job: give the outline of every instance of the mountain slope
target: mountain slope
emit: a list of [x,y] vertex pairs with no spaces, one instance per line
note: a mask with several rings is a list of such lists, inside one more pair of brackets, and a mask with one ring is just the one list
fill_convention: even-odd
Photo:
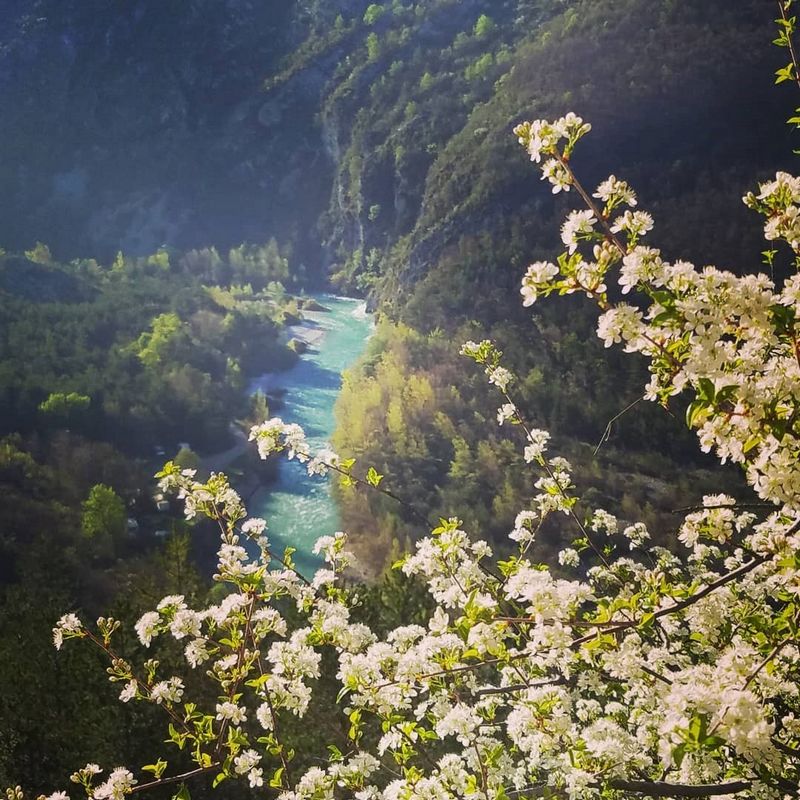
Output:
[[265,241],[275,231],[285,243],[293,237],[301,247],[300,258],[311,262],[316,251],[303,232],[313,225],[319,210],[314,204],[327,182],[324,162],[309,170],[321,150],[312,122],[318,100],[319,80],[308,77],[267,100],[262,90],[263,80],[308,29],[296,16],[295,4],[281,0],[267,2],[200,0],[178,3],[143,0],[132,2],[40,0],[6,9],[7,23],[0,34],[0,100],[5,111],[0,119],[0,184],[7,202],[0,217],[0,239],[7,248],[21,249],[46,240],[57,257],[112,257],[118,249],[134,255],[146,254],[165,244],[181,248],[214,244],[224,247],[246,240]]

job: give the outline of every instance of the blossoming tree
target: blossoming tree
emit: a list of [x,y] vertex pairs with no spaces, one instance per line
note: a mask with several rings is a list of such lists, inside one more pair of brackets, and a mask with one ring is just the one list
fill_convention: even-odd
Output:
[[[122,701],[160,705],[171,745],[191,754],[192,768],[175,771],[166,755],[141,768],[86,765],[70,778],[89,798],[113,800],[171,784],[185,800],[193,781],[241,779],[279,800],[360,800],[675,797],[789,798],[800,793],[800,304],[800,275],[779,286],[762,273],[740,277],[715,268],[668,261],[646,242],[654,223],[627,182],[611,176],[590,193],[573,173],[570,156],[590,126],[571,113],[560,120],[523,123],[514,132],[555,192],[575,190],[586,207],[570,213],[561,229],[565,250],[555,261],[532,264],[521,282],[525,306],[553,294],[583,293],[599,307],[598,333],[605,343],[645,355],[651,372],[644,397],[667,405],[672,395],[689,394],[687,423],[697,431],[701,448],[739,465],[768,510],[759,516],[724,495],[710,496],[679,525],[677,552],[650,546],[647,528],[581,504],[566,460],[548,453],[549,434],[530,427],[514,399],[514,380],[492,342],[466,343],[462,352],[483,367],[499,398],[498,421],[522,432],[525,461],[538,471],[537,493],[510,533],[516,551],[501,561],[455,519],[445,520],[396,566],[423,581],[435,605],[426,626],[406,625],[381,636],[352,618],[351,593],[342,575],[352,561],[343,532],[316,542],[326,565],[307,580],[270,544],[264,519],[251,518],[223,474],[199,483],[193,472],[169,463],[159,475],[163,489],[179,493],[187,518],[208,517],[219,524],[221,540],[216,579],[228,588],[221,602],[206,608],[190,609],[182,596],[166,597],[134,626],[142,645],[155,648],[164,636],[182,643],[187,670],[205,671],[219,698],[211,708],[190,699],[185,676],[163,674],[154,658],[138,668],[114,649],[118,620],[102,618],[93,626],[67,613],[53,631],[57,649],[68,639],[87,639],[105,652]],[[334,658],[346,747],[332,745],[319,764],[294,775],[294,745],[284,734],[283,719],[306,715],[326,653]],[[800,265],[800,178],[781,172],[743,200],[764,218],[766,239],[789,248]],[[333,472],[384,491],[373,469],[362,477],[330,451],[313,454],[300,428],[274,419],[251,429],[262,458],[278,452],[306,463],[310,475]],[[537,532],[552,515],[563,515],[574,528],[574,541],[559,554],[561,578],[537,560]],[[20,788],[8,790],[8,800],[22,800]]]

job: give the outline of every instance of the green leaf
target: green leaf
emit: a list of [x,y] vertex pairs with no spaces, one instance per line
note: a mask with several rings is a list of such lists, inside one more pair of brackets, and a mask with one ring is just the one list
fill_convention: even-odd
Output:
[[170,741],[176,744],[180,748],[178,749],[183,749],[188,734],[182,734],[176,729],[172,723],[169,723],[169,727],[168,727],[170,738],[166,741]]
[[328,745],[327,748],[331,755],[331,760],[336,762],[344,760],[344,756],[340,749],[334,745]]
[[377,488],[380,484],[384,476],[378,473],[374,468],[375,467],[370,467],[366,475],[366,481],[372,486]]
[[350,713],[349,720],[351,723],[348,733],[348,737],[352,740],[356,742],[360,739],[361,735],[360,725],[362,714],[360,710],[356,709]]
[[172,800],[191,800],[191,796],[186,784],[182,784],[175,795],[173,795]]
[[284,769],[282,766],[276,769],[272,776],[269,783],[270,787],[275,788],[282,788],[282,777]]
[[747,440],[743,446],[743,453],[745,454],[761,443],[761,436],[754,435]]
[[713,402],[716,393],[714,384],[709,378],[700,378],[699,382],[698,395],[699,398],[708,402]]
[[705,402],[701,400],[695,400],[688,406],[686,413],[686,423],[689,428],[696,427],[696,423],[706,410],[707,406]]
[[688,729],[691,739],[697,742],[701,742],[705,738],[707,722],[705,715],[695,715],[690,722]]
[[146,765],[141,768],[143,771],[152,773],[156,779],[160,778],[164,772],[168,764],[163,759],[159,759],[155,764]]
[[344,686],[337,694],[336,700],[337,704],[353,690],[349,686]]
[[642,616],[642,618],[639,624],[639,628],[645,628],[652,627],[655,616],[653,612],[648,612]]

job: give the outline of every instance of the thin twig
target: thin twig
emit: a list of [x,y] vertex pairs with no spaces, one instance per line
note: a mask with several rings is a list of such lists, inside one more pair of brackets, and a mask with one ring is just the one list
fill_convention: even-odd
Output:
[[628,253],[628,249],[619,239],[611,229],[608,218],[602,213],[592,198],[584,188],[578,179],[571,167],[568,160],[556,149],[554,155],[567,172],[569,176],[571,185],[575,187],[578,193],[584,201],[595,217],[601,224],[605,230],[605,235],[609,242],[613,244],[624,258]]
[[[153,686],[147,681],[135,674],[127,660],[122,658],[91,631],[85,628],[88,639],[101,649],[112,662],[112,667],[115,662],[119,662],[126,665],[129,669],[130,678],[134,681],[147,692],[147,700],[153,702],[151,698]],[[191,730],[186,722],[174,710],[171,703],[158,703],[175,723],[179,726],[183,728],[185,732],[191,735]]]
[[368,488],[386,496],[400,505],[419,521],[428,527],[432,527],[430,520],[418,511],[407,501],[401,498],[389,490],[376,485],[357,477],[355,477],[347,471],[341,468],[336,465],[324,462],[325,466],[350,480],[358,486]]
[[751,782],[742,780],[718,784],[711,784],[691,785],[660,782],[621,780],[612,780],[607,782],[607,786],[613,789],[635,793],[650,797],[679,797],[698,798],[725,795],[745,791],[751,787]]
[[[620,253],[624,259],[630,251],[620,240],[611,229],[610,220],[602,214],[596,204],[580,182],[572,169],[568,160],[556,149],[553,154],[567,172],[570,178],[570,182],[575,188],[587,206],[605,230],[605,237]],[[671,353],[667,350],[663,344],[655,340],[646,333],[641,332],[640,336],[652,345],[664,358],[670,362],[675,370],[679,371],[681,367],[680,361]],[[604,312],[613,307],[605,300],[598,298],[597,303]]]
[[642,664],[640,667],[643,672],[660,681],[668,685],[672,686],[672,681],[660,673],[647,666]]
[[598,453],[603,444],[609,440],[613,424],[626,413],[631,410],[643,400],[643,396],[638,398],[625,407],[625,408],[610,419],[605,429],[601,438],[594,449],[593,456],[597,456]]
[[[721,784],[711,784],[693,785],[668,783],[661,781],[640,781],[616,779],[601,783],[592,784],[593,788],[601,789],[606,787],[650,797],[693,797],[698,798],[718,796],[744,791],[751,787],[751,781],[737,781]],[[554,798],[567,796],[567,791],[543,784],[526,787],[524,789],[507,791],[506,795],[510,798],[527,797],[543,797]]]
[[129,790],[128,794],[134,794],[164,786],[188,780],[218,768],[221,766],[220,762],[214,762],[209,765],[204,767],[200,767],[182,774],[160,779],[143,784],[138,785]]
[[794,641],[794,637],[788,637],[776,645],[772,650],[753,670],[748,676],[744,684],[743,689],[747,689],[749,686],[766,666],[770,662],[788,645]]
[[683,507],[671,510],[670,513],[675,514],[682,514],[706,510],[721,509],[730,509],[734,510],[745,509],[758,509],[763,510],[776,508],[775,504],[754,502],[742,503],[735,502],[733,503],[723,503],[708,505],[696,505]]
[[476,690],[472,693],[474,697],[486,696],[500,694],[511,694],[531,688],[538,688],[546,686],[554,686],[566,684],[566,679],[563,675],[551,678],[527,683],[512,684],[507,686],[491,687]]
[[[758,556],[709,584],[688,597],[667,607],[657,610],[650,619],[657,619],[684,610],[716,590],[741,577],[767,561],[766,556]],[[460,673],[470,672],[499,663],[506,663],[530,656],[526,651],[509,655],[505,658],[491,658],[476,663],[457,666],[409,678],[409,680],[419,682]],[[617,622],[611,621],[603,627],[603,633],[615,633],[641,625],[641,620],[625,620]],[[598,633],[591,633],[573,640],[569,646],[571,650],[597,638]],[[375,692],[399,684],[400,680],[389,680],[374,687]],[[520,618],[519,622],[525,622],[526,618]],[[480,690],[487,694],[489,690]]]
[[[547,458],[542,457],[541,465],[553,483],[562,499],[567,504],[567,512],[590,547],[595,553],[606,568],[610,570],[610,565],[601,550],[594,542],[588,531],[576,514],[570,502],[572,498],[567,495],[556,476]],[[517,405],[506,389],[501,389],[501,393],[507,402],[511,404],[514,410],[514,417],[525,433],[526,442],[532,442],[530,427],[522,415]]]
[[[254,613],[258,595],[253,593],[246,616],[245,625],[245,630],[237,654],[237,660],[234,669],[234,673],[237,677],[231,683],[228,693],[228,702],[232,702],[238,690],[244,676],[241,674],[244,664],[244,658],[248,642],[248,639],[251,635],[252,618]],[[214,751],[214,756],[219,756],[222,750],[224,742],[224,737],[230,723],[230,718],[226,718],[222,719]]]
[[794,45],[789,28],[789,21],[786,14],[786,10],[787,4],[782,0],[778,0],[779,13],[784,24],[788,49],[793,67],[793,72],[796,84],[800,87],[800,70]]
[[[667,615],[672,614],[687,608],[723,586],[750,572],[768,560],[763,555],[757,557],[707,585],[690,596],[670,606],[662,608],[654,612],[652,619],[657,619]],[[641,623],[623,621],[613,627],[607,628],[606,632],[614,632],[634,627]],[[572,646],[577,646],[595,638],[597,634],[589,634],[573,641]]]

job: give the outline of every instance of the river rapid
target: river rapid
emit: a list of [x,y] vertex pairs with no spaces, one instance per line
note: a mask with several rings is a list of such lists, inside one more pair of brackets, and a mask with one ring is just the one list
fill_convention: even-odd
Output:
[[[329,443],[334,429],[334,406],[340,391],[343,372],[359,358],[375,325],[363,301],[329,295],[318,295],[313,298],[329,310],[316,312],[304,311],[304,324],[291,328],[291,335],[306,342],[309,348],[291,370],[265,375],[251,382],[249,392],[260,390],[267,394],[283,393],[284,406],[272,415],[303,426],[313,451]],[[297,550],[294,556],[297,567],[303,575],[310,576],[321,562],[311,551],[317,537],[331,534],[340,529],[340,517],[331,493],[329,479],[308,476],[302,465],[284,460],[280,464],[277,480],[257,492],[248,503],[249,514],[267,519],[269,538],[278,554],[289,544]]]

